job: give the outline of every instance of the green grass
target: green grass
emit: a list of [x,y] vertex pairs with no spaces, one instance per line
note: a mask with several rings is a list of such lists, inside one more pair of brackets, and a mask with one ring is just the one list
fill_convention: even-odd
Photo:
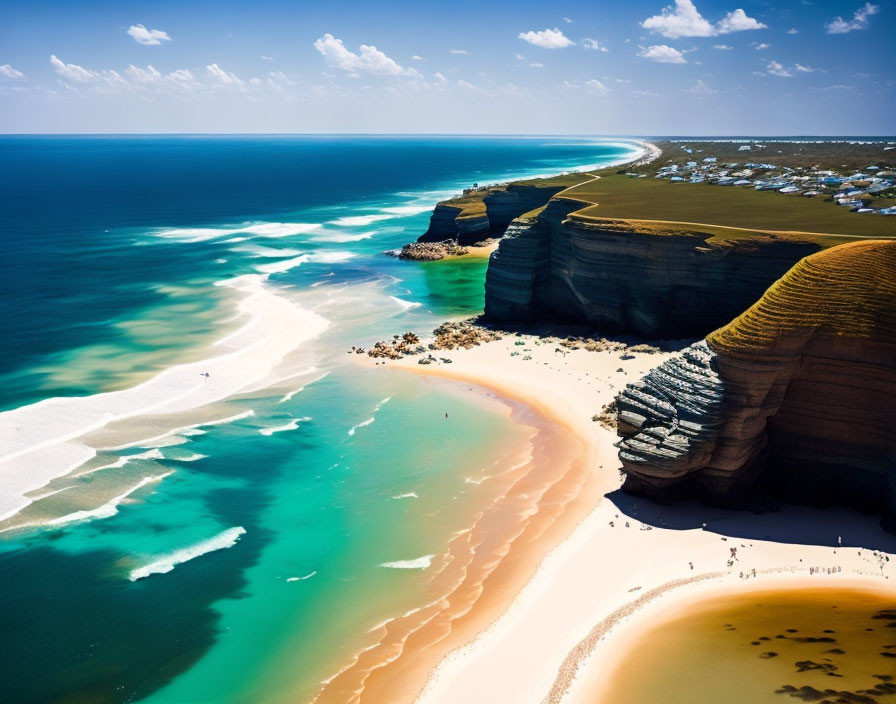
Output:
[[[643,221],[661,221],[669,223],[695,223],[765,232],[785,232],[818,233],[876,238],[896,236],[896,217],[854,213],[821,198],[807,198],[745,188],[704,184],[672,183],[663,179],[647,178],[637,179],[604,171],[602,178],[584,183],[563,191],[560,196],[580,200],[587,204],[574,216],[599,219],[629,219]],[[723,238],[737,236],[717,229],[715,234]]]

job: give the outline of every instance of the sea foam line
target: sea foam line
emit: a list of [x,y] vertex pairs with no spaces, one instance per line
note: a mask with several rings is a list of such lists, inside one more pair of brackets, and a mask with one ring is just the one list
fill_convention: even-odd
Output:
[[176,414],[192,410],[220,401],[266,382],[288,354],[305,342],[321,334],[330,323],[322,316],[296,305],[266,284],[266,277],[258,274],[237,277],[216,285],[234,287],[243,295],[237,307],[248,320],[241,328],[217,343],[229,351],[204,360],[176,365],[131,388],[79,397],[56,397],[0,413],[0,475],[4,480],[4,491],[0,498],[0,519],[13,515],[30,503],[25,494],[45,485],[55,478],[71,472],[95,455],[95,450],[71,441],[87,433],[104,427],[113,421],[147,415]]
[[306,422],[312,420],[312,417],[305,417],[293,419],[284,425],[259,429],[259,433],[266,436],[270,436],[275,433],[293,430],[297,429],[302,422]]
[[210,538],[190,546],[176,550],[144,566],[131,570],[129,577],[130,581],[136,581],[154,574],[161,574],[170,572],[178,565],[213,551],[229,548],[235,545],[239,539],[247,531],[241,526],[236,526],[228,529]]
[[381,563],[380,566],[383,567],[395,569],[426,569],[430,567],[435,554],[432,554],[409,560],[402,560],[391,562]]
[[348,432],[348,436],[354,436],[356,431],[360,428],[367,426],[375,422],[375,415],[384,405],[390,401],[392,397],[390,396],[381,400],[375,407],[372,416],[351,428]]
[[286,582],[304,581],[316,575],[317,571],[316,570],[304,576],[300,577],[290,577],[286,579]]

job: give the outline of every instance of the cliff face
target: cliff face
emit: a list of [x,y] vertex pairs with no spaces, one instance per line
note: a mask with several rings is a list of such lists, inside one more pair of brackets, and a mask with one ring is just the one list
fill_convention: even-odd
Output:
[[559,197],[552,200],[535,222],[512,223],[490,261],[486,281],[485,317],[498,321],[529,321],[540,317],[590,322],[604,329],[632,332],[649,337],[703,335],[743,311],[800,258],[820,249],[818,244],[771,236],[742,237],[718,245],[706,243],[713,235],[696,231],[667,231],[659,234],[630,221],[595,221],[569,214],[583,207],[580,202]]
[[455,239],[460,245],[472,245],[491,237],[500,236],[514,219],[527,212],[545,205],[552,196],[566,187],[559,185],[549,185],[511,184],[504,187],[489,188],[477,193],[440,203],[434,209],[428,230],[416,241],[421,242],[438,242]]
[[864,241],[834,247],[801,260],[742,315],[687,350],[681,358],[671,359],[622,392],[616,402],[619,409],[619,456],[627,476],[625,488],[631,492],[661,495],[686,487],[714,498],[734,498],[752,489],[758,479],[801,499],[834,500],[887,509],[896,517],[896,241]]

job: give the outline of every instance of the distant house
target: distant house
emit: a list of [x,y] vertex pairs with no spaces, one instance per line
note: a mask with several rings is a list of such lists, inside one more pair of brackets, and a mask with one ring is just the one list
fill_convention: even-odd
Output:
[[739,146],[738,151],[744,152],[745,151],[751,151],[752,148],[751,145],[743,145]]

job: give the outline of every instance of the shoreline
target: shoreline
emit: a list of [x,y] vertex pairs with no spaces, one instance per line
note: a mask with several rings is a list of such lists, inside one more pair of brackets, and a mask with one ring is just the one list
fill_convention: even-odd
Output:
[[[517,563],[518,572],[527,572],[520,590],[482,604],[478,630],[462,644],[458,635],[451,650],[429,668],[422,689],[411,684],[425,679],[420,674],[391,686],[395,701],[419,702],[476,701],[594,701],[594,683],[608,675],[608,653],[618,653],[640,636],[637,626],[674,601],[683,603],[701,593],[716,593],[721,588],[765,588],[774,583],[819,586],[842,583],[889,590],[896,581],[896,564],[878,568],[868,545],[896,554],[896,537],[880,532],[876,519],[851,510],[786,506],[764,517],[692,503],[663,507],[620,494],[613,435],[590,420],[615,394],[616,388],[662,361],[667,355],[636,353],[626,362],[618,361],[618,352],[555,351],[535,336],[511,336],[467,350],[438,351],[438,356],[453,362],[418,366],[414,357],[385,363],[402,370],[478,384],[529,406],[580,438],[591,458],[589,477],[596,492],[581,496],[587,507],[566,519],[568,532],[540,545],[538,557]],[[509,356],[523,339],[527,358]],[[836,547],[837,534],[830,531],[841,531],[849,547]],[[729,563],[731,546],[740,550],[736,561]],[[802,533],[788,532],[787,523],[801,527]]]

